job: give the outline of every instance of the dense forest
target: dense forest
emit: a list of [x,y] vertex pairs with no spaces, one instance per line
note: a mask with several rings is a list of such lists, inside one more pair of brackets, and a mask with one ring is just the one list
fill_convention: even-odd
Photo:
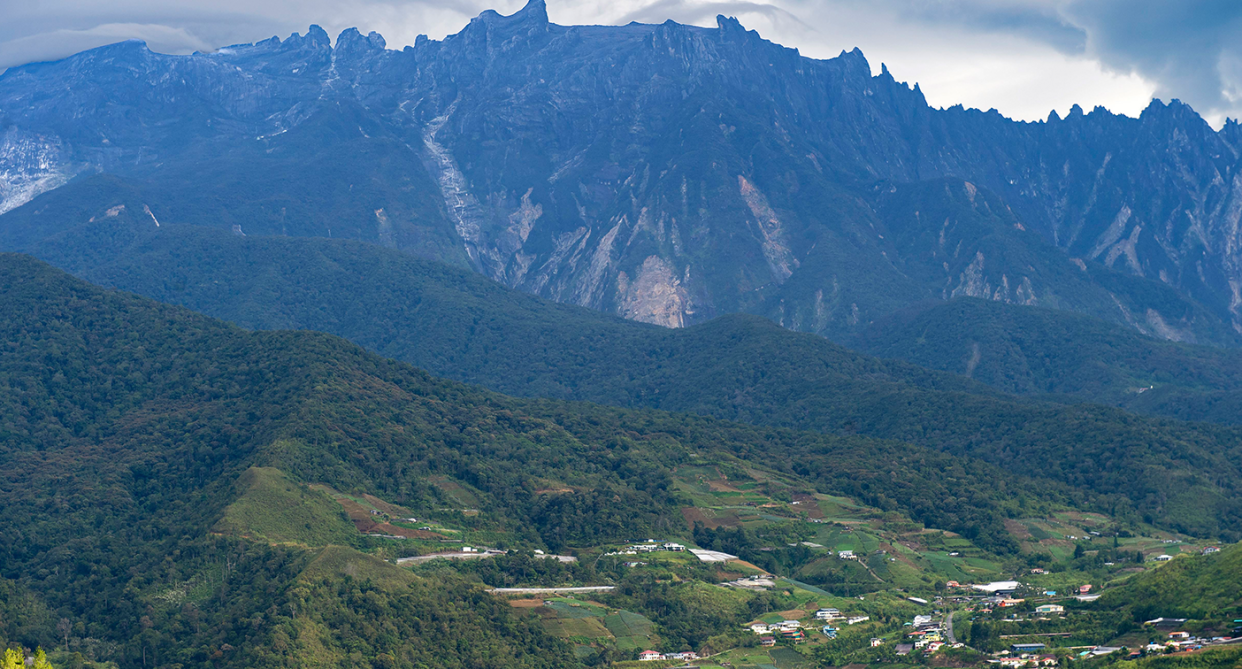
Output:
[[1125,327],[1072,312],[967,298],[902,311],[879,321],[860,334],[852,344],[873,355],[905,360],[925,367],[965,375],[1006,392],[1031,395],[1064,395],[1066,400],[1086,399],[1139,412],[1183,419],[1235,424],[1242,421],[1242,351],[1151,339]]
[[237,237],[193,226],[166,226],[157,230],[121,215],[43,242],[36,253],[89,279],[181,305],[255,329],[291,328],[319,330],[340,335],[381,354],[415,364],[436,374],[520,396],[582,400],[628,407],[648,407],[829,434],[873,436],[981,459],[1015,472],[1067,484],[1096,497],[1108,514],[1132,510],[1150,522],[1193,534],[1236,538],[1242,507],[1237,491],[1242,433],[1233,428],[1137,416],[1114,408],[1017,399],[968,380],[901,362],[866,357],[813,335],[790,332],[758,317],[734,315],[682,330],[664,330],[513,292],[469,272],[367,244],[315,239]]

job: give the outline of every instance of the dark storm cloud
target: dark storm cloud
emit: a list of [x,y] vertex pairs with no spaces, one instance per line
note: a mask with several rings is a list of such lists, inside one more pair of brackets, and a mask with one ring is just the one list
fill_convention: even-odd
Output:
[[1203,113],[1237,115],[1242,109],[1242,3],[1234,0],[1092,0],[1076,2],[1062,10],[1068,18],[1084,28],[1089,36],[1089,52],[1110,68],[1136,71],[1157,86],[1156,95],[1165,98],[1180,98]]

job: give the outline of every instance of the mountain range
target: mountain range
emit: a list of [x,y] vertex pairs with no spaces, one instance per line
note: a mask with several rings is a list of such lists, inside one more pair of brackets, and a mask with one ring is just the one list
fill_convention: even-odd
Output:
[[550,23],[541,0],[508,17],[486,11],[455,35],[390,51],[381,36],[348,29],[333,42],[322,30],[186,56],[157,55],[138,42],[117,43],[60,61],[11,68],[0,77],[0,210],[12,210],[40,192],[96,172],[138,183],[149,224],[195,223],[251,234],[359,239],[471,268],[509,287],[651,323],[682,327],[735,311],[763,315],[786,327],[846,340],[888,313],[929,300],[961,296],[1081,311],[1163,339],[1234,346],[1242,332],[1242,267],[1239,263],[1239,128],[1232,122],[1216,132],[1184,104],[1155,102],[1136,120],[1098,109],[1036,123],[1015,123],[994,112],[930,108],[919,91],[872,69],[857,49],[822,62],[769,42],[724,16],[713,30],[676,24],[566,27]]
[[[1195,630],[1217,630],[1238,613],[1240,547],[1211,546],[1242,539],[1242,185],[1242,130],[1232,121],[1216,132],[1184,104],[1155,102],[1136,120],[1097,110],[1029,124],[962,107],[939,110],[854,50],[829,60],[807,59],[721,16],[715,29],[680,25],[556,26],[538,0],[510,17],[484,11],[458,34],[390,51],[379,34],[310,32],[185,56],[162,55],[129,41],[0,74],[0,499],[0,643],[57,648],[55,662],[77,667],[588,667],[636,659],[639,649],[737,651],[732,666],[812,667],[887,661],[912,616],[954,584],[1019,577],[1041,592],[1104,583],[1100,602],[1067,601],[1073,619],[986,618],[968,637],[977,650],[998,651],[1022,634],[1104,644],[1152,616],[1196,615]],[[749,621],[803,617],[823,606],[860,607],[876,619],[852,631],[756,657]],[[600,588],[583,600],[552,593],[485,593],[486,587],[570,584]],[[771,577],[772,591],[733,587],[743,575]],[[679,550],[679,543],[725,553],[725,562]],[[965,648],[954,666],[984,662]]]

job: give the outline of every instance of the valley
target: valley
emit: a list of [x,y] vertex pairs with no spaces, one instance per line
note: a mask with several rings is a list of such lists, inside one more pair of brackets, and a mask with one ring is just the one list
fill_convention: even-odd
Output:
[[556,25],[541,0],[508,15],[485,10],[456,33],[392,49],[377,31],[307,32],[172,55],[134,39],[0,71],[0,536],[0,635],[5,669],[591,669],[1242,669],[1242,125],[1153,97],[1136,119],[1098,108],[1027,122],[960,106],[941,109],[855,48],[821,60],[769,41],[723,14],[713,24]]

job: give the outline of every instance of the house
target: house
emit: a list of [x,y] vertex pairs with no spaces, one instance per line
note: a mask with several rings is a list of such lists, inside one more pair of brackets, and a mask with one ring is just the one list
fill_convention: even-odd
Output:
[[1092,584],[1088,584],[1080,586],[1078,590],[1079,594],[1088,594],[1092,588]]
[[870,638],[870,647],[880,647],[883,643],[883,639],[879,638]]
[[833,639],[837,638],[837,630],[827,625],[822,628],[822,631],[827,638]]
[[1016,606],[1024,602],[1024,599],[1006,598],[1007,599],[1002,599],[998,602],[998,606],[1003,608]]
[[1190,637],[1190,633],[1183,631],[1178,631],[1176,632],[1172,632],[1168,634],[1169,639],[1177,641],[1188,640]]
[[959,582],[951,580],[947,582],[946,583],[946,587],[952,588],[956,588],[961,587]]
[[1010,669],[1016,669],[1027,666],[1028,661],[1027,659],[1019,657],[1003,657],[999,662],[1000,666]]
[[801,622],[796,620],[785,620],[780,623],[780,627],[783,629],[797,629],[801,627]]
[[760,645],[764,647],[772,647],[776,645],[776,639],[770,636],[760,638]]
[[1010,647],[1011,652],[1016,653],[1032,653],[1044,650],[1047,647],[1042,643],[1025,643],[1023,644],[1012,644]]
[[869,616],[855,616],[847,619],[847,624],[852,625],[870,620]]
[[650,650],[645,650],[639,653],[639,657],[640,661],[655,661],[663,659],[662,654],[656,651]]
[[907,597],[908,601],[918,604],[923,605],[927,605],[929,602],[926,600],[921,598],[910,596],[912,597]]
[[1039,568],[1035,568],[1031,569],[1031,574],[1046,574],[1048,573],[1045,569]]
[[805,633],[800,629],[783,629],[780,634],[782,639],[794,642],[795,643],[800,643],[805,640]]
[[1036,607],[1035,612],[1041,614],[1057,614],[1064,613],[1065,610],[1063,606],[1054,604],[1047,604]]
[[912,652],[914,648],[913,644],[898,644],[896,647],[896,654],[899,656],[903,656],[907,655]]
[[837,553],[838,558],[843,559],[853,560],[857,558],[855,554],[852,550],[842,550]]
[[1220,548],[1216,546],[1210,546],[1203,548],[1202,553],[1206,555],[1220,552]]
[[1167,554],[1162,554],[1155,557],[1154,560],[1158,562],[1166,562],[1172,560],[1172,556]]
[[677,543],[670,542],[665,544],[661,547],[666,551],[680,552],[686,550],[685,546]]
[[756,623],[749,625],[749,629],[756,634],[767,634],[770,629],[769,625],[762,623]]
[[1053,667],[1058,666],[1059,662],[1055,656],[1049,655],[1044,655],[1039,658],[1038,663],[1040,666],[1047,667]]
[[837,609],[833,608],[822,608],[815,612],[815,618],[819,620],[834,620],[843,617]]

